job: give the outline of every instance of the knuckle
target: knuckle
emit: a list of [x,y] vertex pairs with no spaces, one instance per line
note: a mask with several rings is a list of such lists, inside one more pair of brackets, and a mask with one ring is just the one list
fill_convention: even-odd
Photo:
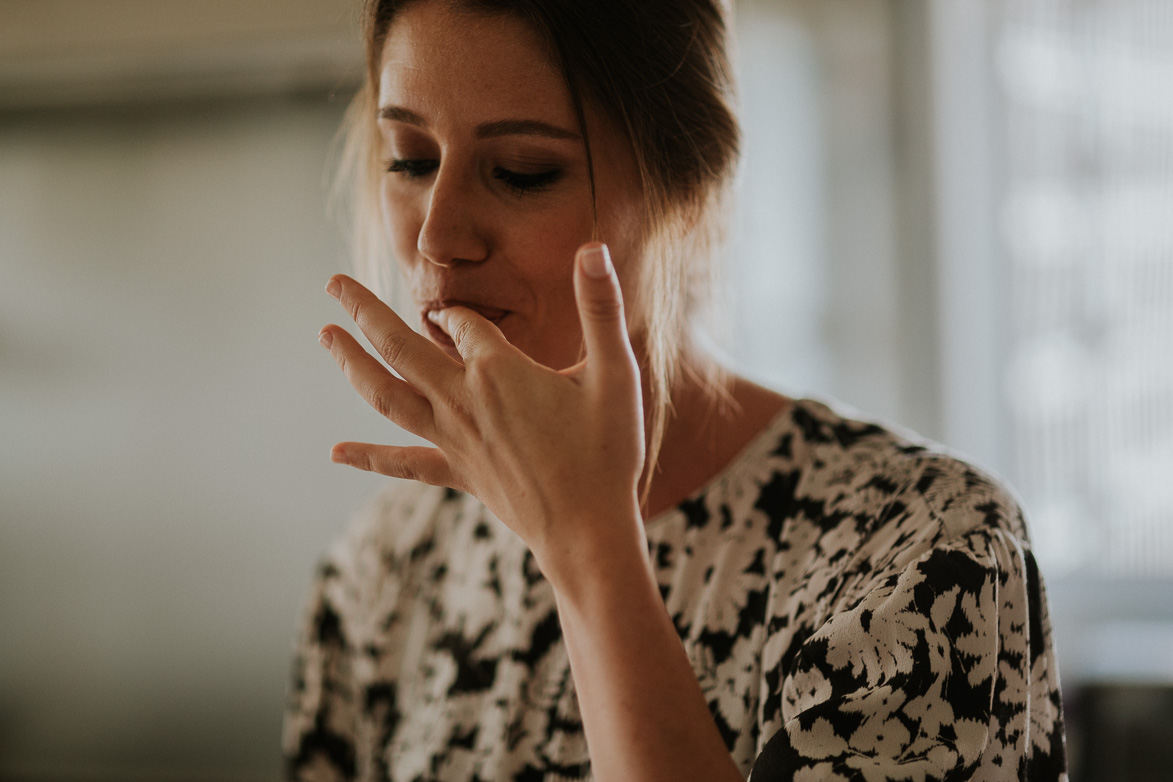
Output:
[[363,317],[362,300],[357,296],[352,294],[350,287],[344,285],[340,297],[340,302],[345,310],[356,323]]
[[395,331],[382,334],[375,346],[381,356],[392,366],[397,365],[403,357],[408,347],[408,338],[403,334]]
[[389,394],[381,389],[373,389],[368,396],[372,408],[380,415],[385,418],[391,418],[394,411],[394,404]]
[[461,345],[468,343],[474,335],[474,325],[472,321],[467,319],[462,319],[457,321],[452,330],[451,336],[454,342]]
[[405,469],[407,465],[404,459],[397,454],[392,455],[384,454],[371,454],[369,462],[369,470],[386,476],[414,479],[409,469]]
[[583,308],[586,315],[594,320],[609,321],[615,320],[621,318],[623,314],[623,307],[621,302],[615,299],[609,298],[607,299],[590,299],[586,301]]
[[394,477],[410,480],[419,480],[417,471],[412,463],[402,455],[397,455],[387,460],[385,467],[385,474]]
[[374,454],[365,449],[358,455],[358,466],[366,471],[379,472],[380,465]]

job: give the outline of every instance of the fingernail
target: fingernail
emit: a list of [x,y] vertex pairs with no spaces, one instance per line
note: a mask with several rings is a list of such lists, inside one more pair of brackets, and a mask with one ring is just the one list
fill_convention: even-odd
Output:
[[426,314],[428,319],[434,323],[440,324],[441,320],[441,310],[429,310]]
[[336,446],[331,449],[330,458],[333,463],[342,464],[348,464],[349,462],[345,450],[337,446]]
[[321,345],[327,349],[331,347],[333,339],[332,334],[324,328],[319,334],[319,341]]
[[341,284],[334,278],[331,279],[326,286],[326,292],[336,299],[340,299],[341,289]]
[[582,256],[582,265],[586,274],[594,278],[604,278],[610,274],[612,266],[608,250],[606,244],[598,244],[585,249]]

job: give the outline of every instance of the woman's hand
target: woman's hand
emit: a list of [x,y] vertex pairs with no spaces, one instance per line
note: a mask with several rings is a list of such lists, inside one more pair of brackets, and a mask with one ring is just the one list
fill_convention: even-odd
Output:
[[340,443],[332,450],[333,461],[392,476],[452,487],[475,495],[527,543],[548,578],[563,563],[612,546],[635,533],[643,538],[636,490],[645,457],[640,373],[627,334],[620,286],[604,245],[595,243],[580,248],[575,261],[574,284],[586,351],[585,360],[560,372],[541,366],[509,343],[495,325],[468,308],[456,307],[437,312],[436,322],[453,339],[463,366],[413,330],[365,287],[343,275],[332,278],[327,288],[342,304],[398,379],[341,327],[327,325],[319,335],[356,390],[380,413],[406,430],[433,443],[436,448]]

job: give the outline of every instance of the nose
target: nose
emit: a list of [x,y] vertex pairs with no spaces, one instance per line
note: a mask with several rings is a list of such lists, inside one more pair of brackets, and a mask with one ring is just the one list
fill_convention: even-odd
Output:
[[426,211],[417,237],[417,249],[423,258],[434,265],[450,268],[462,262],[478,262],[487,259],[489,246],[479,218],[474,182],[460,175],[459,171],[442,164],[438,170],[427,198]]

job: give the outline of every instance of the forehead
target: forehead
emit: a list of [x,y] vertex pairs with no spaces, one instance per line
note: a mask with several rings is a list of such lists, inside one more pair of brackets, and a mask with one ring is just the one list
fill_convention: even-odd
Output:
[[535,31],[515,16],[466,10],[440,0],[425,0],[409,4],[391,21],[382,52],[379,89],[379,106],[402,106],[435,123],[474,124],[506,118],[540,119],[574,128],[576,116],[563,77]]

